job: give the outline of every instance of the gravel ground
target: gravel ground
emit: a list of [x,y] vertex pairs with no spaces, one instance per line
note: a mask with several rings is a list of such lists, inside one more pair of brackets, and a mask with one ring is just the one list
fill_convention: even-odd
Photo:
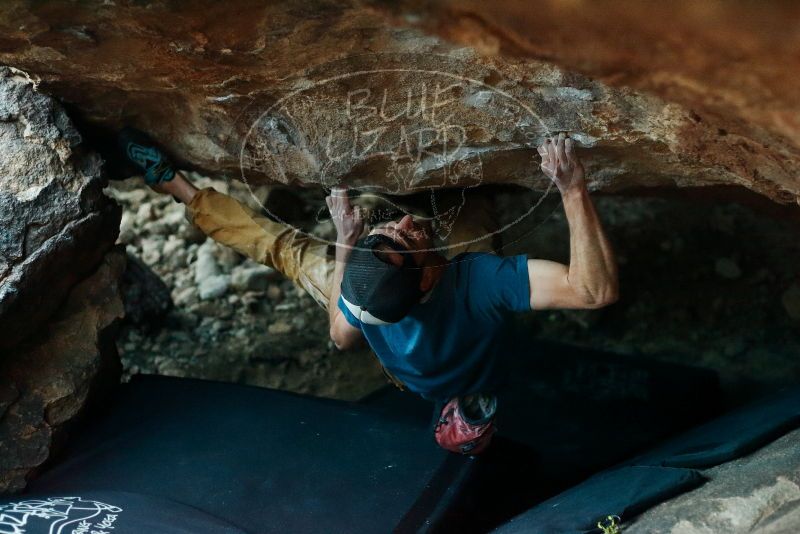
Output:
[[[123,325],[118,344],[126,376],[142,373],[205,378],[283,389],[322,396],[356,399],[385,384],[383,375],[368,349],[341,353],[329,342],[327,315],[311,298],[272,269],[258,264],[207,238],[185,219],[183,206],[142,186],[141,180],[135,178],[115,183],[106,191],[124,206],[119,242],[125,244],[129,255],[139,259],[164,281],[174,304],[164,317],[136,324],[128,321]],[[223,192],[230,192],[243,199],[248,198],[243,185],[235,183],[231,192],[227,182],[193,176],[193,180],[199,187],[212,186]]]

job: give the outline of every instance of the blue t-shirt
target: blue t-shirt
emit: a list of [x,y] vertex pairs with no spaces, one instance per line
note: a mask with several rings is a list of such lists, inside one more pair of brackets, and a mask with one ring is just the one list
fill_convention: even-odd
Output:
[[502,335],[508,312],[530,311],[530,291],[526,256],[501,257],[485,253],[464,253],[450,261],[428,300],[415,305],[401,321],[388,325],[372,325],[361,323],[347,308],[340,297],[337,305],[352,326],[359,328],[385,368],[412,391],[432,400],[446,400],[453,397],[492,390],[498,380],[503,348]]

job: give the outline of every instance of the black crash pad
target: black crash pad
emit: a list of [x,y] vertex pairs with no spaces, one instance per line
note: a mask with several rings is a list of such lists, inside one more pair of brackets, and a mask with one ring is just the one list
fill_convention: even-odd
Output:
[[679,432],[717,416],[720,411],[718,377],[713,371],[572,346],[538,341],[528,343],[512,363],[507,383],[499,395],[497,423],[500,435],[533,448],[536,452],[540,475],[554,481],[567,479],[570,485],[605,467],[615,464]]
[[596,523],[610,516],[617,516],[623,521],[654,505],[702,484],[704,478],[695,470],[645,466],[627,466],[598,474],[583,483],[544,502],[510,521],[495,531],[498,534],[579,534],[598,531]]
[[503,534],[524,533],[558,533],[599,532],[595,527],[598,521],[610,515],[619,516],[623,521],[660,502],[700,484],[702,479],[698,471],[688,468],[707,468],[735,459],[754,451],[800,425],[800,389],[795,386],[730,412],[668,440],[651,451],[627,461],[619,467],[601,473],[522,514],[496,531]]
[[[251,533],[281,532],[383,533],[395,530],[417,531],[443,513],[471,466],[471,460],[437,449],[425,422],[397,421],[378,410],[352,403],[312,398],[259,388],[186,379],[146,376],[122,386],[116,400],[108,405],[106,414],[98,417],[70,442],[69,448],[53,467],[29,485],[30,496],[49,497],[96,495],[123,509],[132,505],[122,497],[103,497],[110,492],[127,492],[192,507],[219,520]],[[127,515],[121,511],[116,532],[121,532]]]
[[105,491],[101,492],[81,492],[81,497],[69,496],[56,497],[27,495],[0,505],[0,532],[7,533],[32,534],[44,533],[81,534],[103,533],[110,534],[142,534],[147,533],[170,534],[247,534],[243,530],[199,510],[165,499],[124,492]]
[[726,414],[710,422],[695,428],[664,443],[653,450],[626,463],[638,465],[657,465],[674,467],[707,468],[738,458],[756,450],[791,430],[800,427],[800,387],[789,388]]
[[[508,378],[499,391],[497,423],[499,436],[528,447],[534,455],[528,459],[539,464],[539,474],[553,480],[578,481],[604,467],[611,466],[668,437],[718,415],[720,395],[716,373],[698,368],[649,360],[560,344],[529,340],[512,361]],[[409,422],[432,422],[433,404],[413,394],[387,386],[362,400],[366,404],[382,410],[393,418]]]
[[[701,369],[529,339],[517,344],[519,352],[509,364],[511,369],[507,382],[500,390],[498,408],[498,433],[488,451],[476,459],[468,483],[464,485],[438,526],[441,532],[455,531],[464,534],[485,532],[598,472],[615,465],[668,437],[717,415],[719,394],[716,373]],[[390,386],[366,398],[363,402],[409,421],[431,421],[433,404]]]

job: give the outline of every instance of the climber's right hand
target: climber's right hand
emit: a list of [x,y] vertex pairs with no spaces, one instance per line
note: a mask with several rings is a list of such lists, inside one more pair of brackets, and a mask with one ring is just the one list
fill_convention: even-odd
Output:
[[562,194],[574,188],[582,188],[584,184],[584,169],[582,163],[575,152],[574,141],[561,132],[556,138],[546,138],[542,145],[537,149],[542,159],[540,166],[545,175],[553,181]]

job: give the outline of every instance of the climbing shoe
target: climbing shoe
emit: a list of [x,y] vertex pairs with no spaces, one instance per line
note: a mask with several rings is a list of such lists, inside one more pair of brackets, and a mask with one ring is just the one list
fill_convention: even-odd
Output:
[[130,127],[126,127],[119,134],[118,143],[126,158],[143,173],[146,184],[151,186],[172,180],[175,176],[175,172],[170,161],[153,140],[145,133]]

